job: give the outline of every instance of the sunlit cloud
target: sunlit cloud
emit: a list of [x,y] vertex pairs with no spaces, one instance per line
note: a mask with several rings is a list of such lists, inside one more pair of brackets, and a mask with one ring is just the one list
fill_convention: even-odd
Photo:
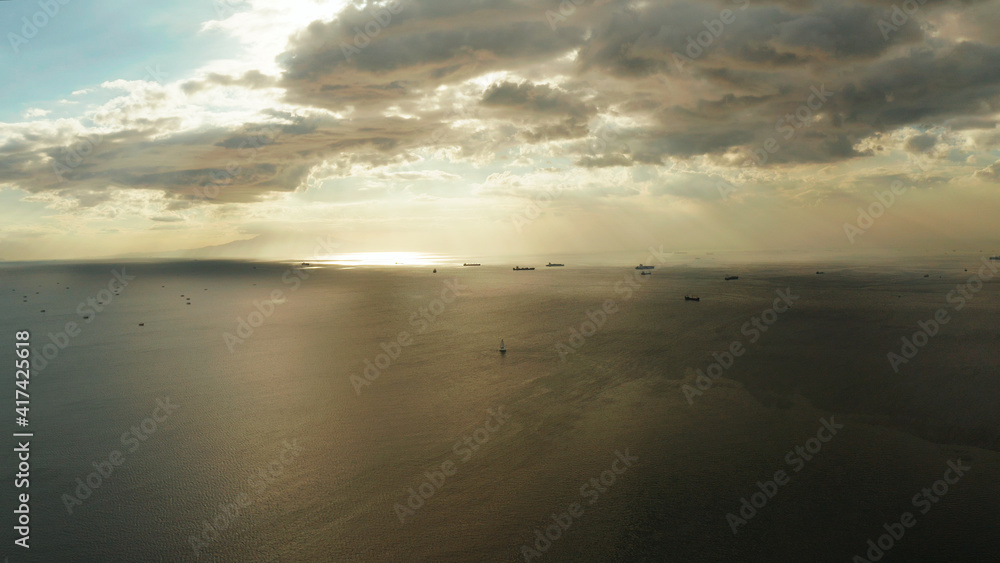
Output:
[[[204,246],[249,241],[232,247],[251,257],[285,246],[251,240],[295,230],[301,221],[335,230],[363,251],[404,238],[413,252],[475,252],[485,238],[510,238],[510,245],[529,250],[645,245],[645,238],[671,239],[691,249],[799,244],[842,248],[841,226],[873,191],[902,177],[925,193],[924,219],[883,223],[897,246],[924,246],[926,225],[950,207],[995,204],[1000,116],[992,103],[1000,92],[1000,40],[981,23],[998,16],[986,3],[960,8],[945,2],[923,5],[915,21],[884,38],[877,25],[882,9],[867,1],[750,4],[711,46],[692,56],[689,41],[727,2],[597,3],[550,27],[542,3],[447,3],[412,0],[390,14],[383,2],[314,1],[286,6],[253,1],[216,3],[220,9],[192,15],[203,35],[219,34],[234,41],[227,54],[207,56],[190,71],[153,76],[104,76],[86,88],[68,88],[49,103],[25,103],[19,122],[0,123],[0,193],[5,193],[0,234],[20,223],[15,206],[56,229],[47,236],[65,241],[63,257],[75,256],[73,221],[116,241],[100,248],[134,248],[143,228],[173,231],[149,250],[208,235]],[[955,224],[956,233],[979,241],[993,230],[977,220]],[[550,191],[561,195],[540,208],[527,229],[516,218]],[[768,232],[748,239],[735,225],[766,224]],[[619,228],[610,218],[625,220],[640,228]],[[169,61],[157,60],[144,66],[169,69]],[[674,54],[691,58],[681,69]],[[591,231],[612,228],[611,237]]]

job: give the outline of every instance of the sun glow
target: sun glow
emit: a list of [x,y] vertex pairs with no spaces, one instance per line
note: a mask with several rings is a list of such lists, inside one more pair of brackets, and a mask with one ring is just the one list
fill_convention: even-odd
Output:
[[373,266],[402,265],[415,266],[444,264],[448,261],[448,257],[442,255],[413,252],[360,252],[358,253],[349,253],[325,256],[317,258],[314,262],[331,264],[357,266]]

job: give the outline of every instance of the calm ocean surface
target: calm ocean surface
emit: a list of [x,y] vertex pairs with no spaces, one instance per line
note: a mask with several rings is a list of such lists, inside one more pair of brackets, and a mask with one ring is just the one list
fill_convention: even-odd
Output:
[[[18,429],[10,402],[3,446],[4,543],[0,554],[19,561],[525,561],[521,546],[540,550],[530,561],[849,561],[909,510],[917,519],[881,561],[1000,561],[1000,409],[1000,284],[990,279],[958,311],[946,297],[983,265],[976,255],[874,265],[807,265],[669,264],[640,279],[631,267],[565,267],[513,273],[509,267],[343,267],[235,262],[0,265],[0,355],[13,399],[14,332],[29,329],[34,357],[57,341],[31,371],[29,428]],[[34,431],[30,446],[30,550],[14,547],[14,431]],[[895,374],[886,357],[942,307],[951,319]],[[959,458],[972,468],[923,515],[910,501]],[[791,477],[734,535],[727,517],[781,469]],[[746,351],[689,405],[682,389],[737,340]],[[844,427],[795,472],[785,455],[814,436],[831,415]],[[755,338],[744,325],[767,310],[786,287],[797,299]],[[584,510],[553,540],[536,540],[574,502]],[[100,293],[114,277],[112,269],[133,277],[118,295]],[[607,303],[610,312],[594,333],[585,322]],[[111,467],[97,488],[81,487],[91,473]],[[78,333],[63,336],[67,322],[79,325]],[[100,311],[85,301],[109,298]],[[701,302],[684,302],[687,292],[701,295]],[[282,303],[263,304],[279,290]],[[502,337],[509,353],[496,352]]]

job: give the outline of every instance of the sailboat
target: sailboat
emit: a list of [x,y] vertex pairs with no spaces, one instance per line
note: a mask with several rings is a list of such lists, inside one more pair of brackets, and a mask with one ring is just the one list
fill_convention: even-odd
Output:
[[505,354],[507,350],[506,349],[503,339],[501,339],[501,344],[499,350],[499,351],[501,354]]

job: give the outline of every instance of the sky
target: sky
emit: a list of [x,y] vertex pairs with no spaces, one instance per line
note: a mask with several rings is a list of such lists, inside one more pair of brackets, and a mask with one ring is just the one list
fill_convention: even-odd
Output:
[[1000,167],[1000,2],[969,0],[663,0],[457,0],[329,1],[184,0],[168,3],[54,0],[48,5],[16,0],[0,6],[0,260],[37,260],[206,254],[253,258],[316,257],[317,238],[338,253],[424,253],[465,256],[637,253],[652,245],[675,251],[750,251],[923,252],[958,248],[997,253]]

